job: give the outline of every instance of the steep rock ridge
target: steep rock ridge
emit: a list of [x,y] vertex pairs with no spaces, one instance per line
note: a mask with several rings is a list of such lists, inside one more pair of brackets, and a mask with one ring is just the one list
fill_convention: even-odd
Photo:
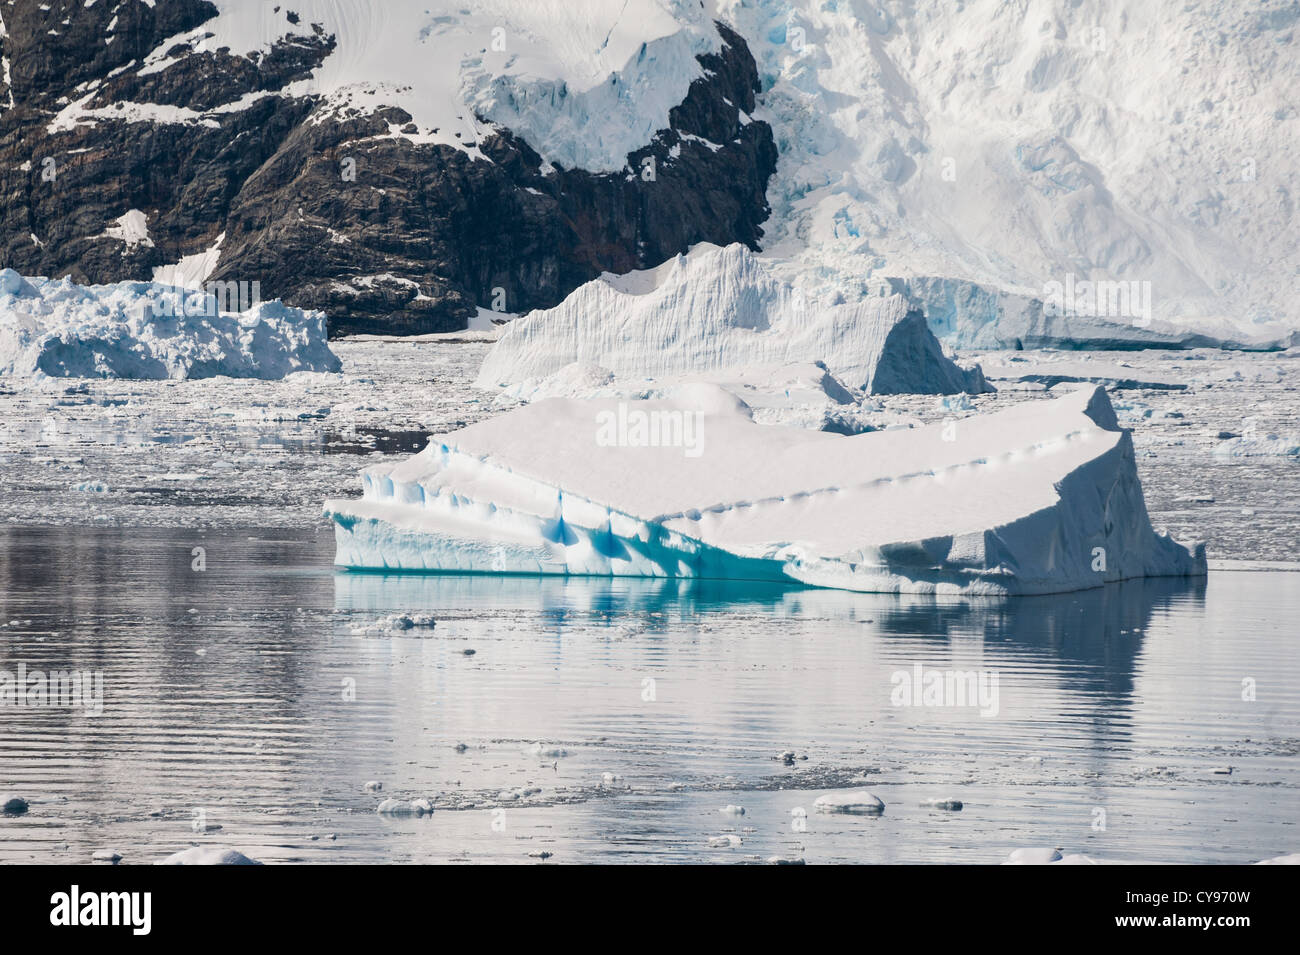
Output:
[[[768,211],[764,192],[777,158],[769,127],[749,117],[759,84],[745,41],[725,26],[703,22],[714,39],[693,58],[698,74],[651,140],[629,154],[622,169],[591,172],[546,159],[525,140],[479,116],[465,116],[475,140],[418,127],[409,111],[384,100],[409,102],[410,89],[347,98],[317,81],[347,38],[282,7],[257,50],[226,47],[228,13],[251,15],[246,0],[184,0],[24,3],[1,0],[0,173],[2,264],[28,275],[69,275],[82,284],[157,277],[173,281],[172,265],[190,257],[185,281],[259,282],[261,297],[328,313],[332,335],[356,332],[422,333],[462,328],[480,306],[518,312],[554,305],[573,289],[600,274],[653,266],[701,241],[757,246]],[[645,60],[659,48],[645,42],[628,67],[633,80],[644,81]],[[382,18],[398,7],[358,2],[344,8]]]

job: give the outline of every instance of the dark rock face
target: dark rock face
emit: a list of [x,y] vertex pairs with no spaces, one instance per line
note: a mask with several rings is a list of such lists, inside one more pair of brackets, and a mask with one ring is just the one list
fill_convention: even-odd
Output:
[[[705,71],[653,141],[628,157],[627,169],[614,174],[547,168],[527,143],[492,125],[478,146],[488,163],[447,145],[418,144],[388,134],[412,119],[395,106],[368,113],[327,111],[317,97],[288,95],[287,85],[307,77],[333,51],[337,39],[317,27],[313,36],[287,35],[255,59],[203,48],[203,24],[217,13],[208,0],[159,0],[153,8],[137,0],[86,6],[79,0],[11,4],[0,0],[7,36],[0,38],[0,52],[10,63],[10,86],[0,82],[0,263],[26,274],[62,276],[89,283],[151,278],[153,268],[208,249],[224,234],[212,281],[260,282],[262,297],[327,311],[332,335],[360,332],[420,333],[461,329],[478,306],[517,312],[552,305],[600,272],[652,267],[698,242],[758,244],[769,211],[764,194],[777,158],[768,124],[746,120],[758,88],[757,71],[744,41],[720,23],[722,50],[699,59]],[[150,242],[132,243],[107,233],[132,208],[147,215]],[[138,104],[185,109],[191,121],[162,123],[140,118]],[[142,71],[144,56],[190,30],[167,51],[168,68]],[[99,111],[93,123],[55,120],[70,103]]]

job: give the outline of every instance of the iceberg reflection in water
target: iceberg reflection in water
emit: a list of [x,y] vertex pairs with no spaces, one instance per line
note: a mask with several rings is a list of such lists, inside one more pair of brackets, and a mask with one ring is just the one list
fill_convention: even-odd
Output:
[[[1300,600],[1291,572],[1212,573],[1207,580],[1147,579],[1051,597],[957,598],[883,595],[758,583],[624,578],[381,574],[334,571],[328,533],[101,529],[0,528],[0,587],[6,668],[70,666],[104,672],[104,714],[93,718],[54,707],[4,708],[0,755],[7,781],[32,804],[25,816],[0,819],[0,861],[81,859],[110,844],[130,862],[153,861],[194,844],[231,846],[260,861],[529,861],[529,851],[554,852],[553,860],[745,861],[777,854],[823,860],[1000,862],[1015,848],[1046,845],[1118,860],[1245,862],[1291,851],[1297,803],[1300,660],[1287,651]],[[910,676],[972,672],[997,689],[996,716],[969,705],[894,705],[897,675]],[[818,796],[867,787],[887,805],[879,816],[814,813]],[[395,819],[374,812],[381,798],[429,799],[434,815]],[[366,626],[392,614],[432,614],[436,627],[385,633]],[[189,825],[198,806],[221,831],[197,835]],[[193,546],[206,547],[207,570],[191,570]],[[956,798],[961,812],[935,810],[926,800]],[[742,844],[719,850],[708,839],[735,834]],[[1244,678],[1258,681],[1257,700],[1243,701]],[[507,833],[493,830],[494,810],[505,808]],[[743,824],[718,811],[743,806]]]

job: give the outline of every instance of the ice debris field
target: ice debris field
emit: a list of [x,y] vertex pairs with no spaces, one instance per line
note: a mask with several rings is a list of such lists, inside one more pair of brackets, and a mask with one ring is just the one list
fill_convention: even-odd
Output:
[[634,402],[599,399],[547,399],[433,440],[423,452],[399,462],[384,461],[364,471],[362,499],[327,501],[326,510],[336,524],[337,564],[349,568],[512,573],[763,579],[864,591],[989,594],[1051,593],[1080,589],[1130,577],[1205,574],[1204,547],[1189,548],[1153,531],[1146,513],[1130,435],[1119,426],[1104,389],[1088,386],[1056,400],[1019,405],[995,414],[925,427],[849,436],[755,423],[746,404],[716,385],[683,385],[675,399]]

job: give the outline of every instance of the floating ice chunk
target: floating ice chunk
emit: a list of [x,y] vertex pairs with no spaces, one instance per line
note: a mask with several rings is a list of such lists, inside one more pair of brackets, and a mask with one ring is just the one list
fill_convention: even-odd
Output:
[[1051,848],[1020,848],[1012,851],[1005,864],[1016,865],[1038,865],[1051,863],[1059,861],[1063,858],[1059,849]]
[[1216,457],[1284,457],[1295,458],[1300,457],[1300,435],[1281,435],[1274,433],[1253,433],[1231,437],[1215,446],[1213,453]]
[[388,635],[405,634],[410,631],[432,630],[436,625],[436,620],[432,614],[418,614],[394,613],[381,618],[369,624],[351,629],[352,635]]
[[509,324],[484,361],[477,382],[483,388],[507,387],[549,376],[569,366],[606,371],[621,380],[735,373],[747,368],[824,361],[832,374],[850,388],[885,394],[904,393],[944,394],[987,389],[980,372],[961,368],[945,355],[920,313],[901,295],[865,299],[851,304],[818,303],[774,275],[759,257],[738,243],[724,248],[702,244],[654,269],[617,276],[607,273],[575,290],[558,307],[535,311]]
[[739,816],[745,815],[745,808],[740,806],[730,804],[718,810],[721,814]]
[[743,843],[741,837],[733,834],[726,834],[717,836],[709,837],[707,844],[709,848],[734,848],[739,846]]
[[232,848],[202,847],[197,846],[175,853],[156,864],[163,865],[261,865],[261,863]]
[[538,758],[549,759],[564,757],[568,755],[567,750],[561,747],[548,744],[541,742],[536,742],[530,747],[529,751],[530,755]]
[[[287,307],[279,301],[253,302],[251,294],[220,288],[214,294],[145,282],[124,282],[113,285],[81,286],[68,280],[26,279],[9,269],[0,270],[0,373],[21,376],[150,379],[181,379],[219,376],[278,379],[297,371],[339,372],[341,363],[328,347],[324,313]],[[233,299],[243,311],[226,311]]]
[[1262,865],[1300,865],[1300,853],[1295,853],[1276,857],[1261,861],[1255,864]]
[[822,813],[867,815],[877,815],[883,813],[885,805],[881,799],[866,790],[850,790],[830,793],[819,797],[814,801],[814,811]]
[[1131,436],[1120,428],[1104,390],[1094,387],[953,423],[848,436],[755,423],[735,396],[716,386],[696,385],[671,400],[632,402],[555,399],[535,403],[436,439],[414,457],[382,461],[363,473],[363,499],[325,502],[336,529],[338,566],[391,570],[757,579],[880,592],[1001,594],[1065,592],[1132,577],[1205,574],[1204,548],[1190,549],[1152,530],[1138,479]]
[[430,814],[434,811],[432,804],[426,799],[422,798],[408,801],[393,798],[384,799],[377,807],[376,811],[379,815],[392,816],[419,816]]
[[381,782],[377,781],[367,781],[363,787],[365,791],[376,792],[381,791],[383,787]]
[[963,801],[953,798],[931,798],[924,801],[923,806],[934,809],[950,811],[959,811],[963,809]]

